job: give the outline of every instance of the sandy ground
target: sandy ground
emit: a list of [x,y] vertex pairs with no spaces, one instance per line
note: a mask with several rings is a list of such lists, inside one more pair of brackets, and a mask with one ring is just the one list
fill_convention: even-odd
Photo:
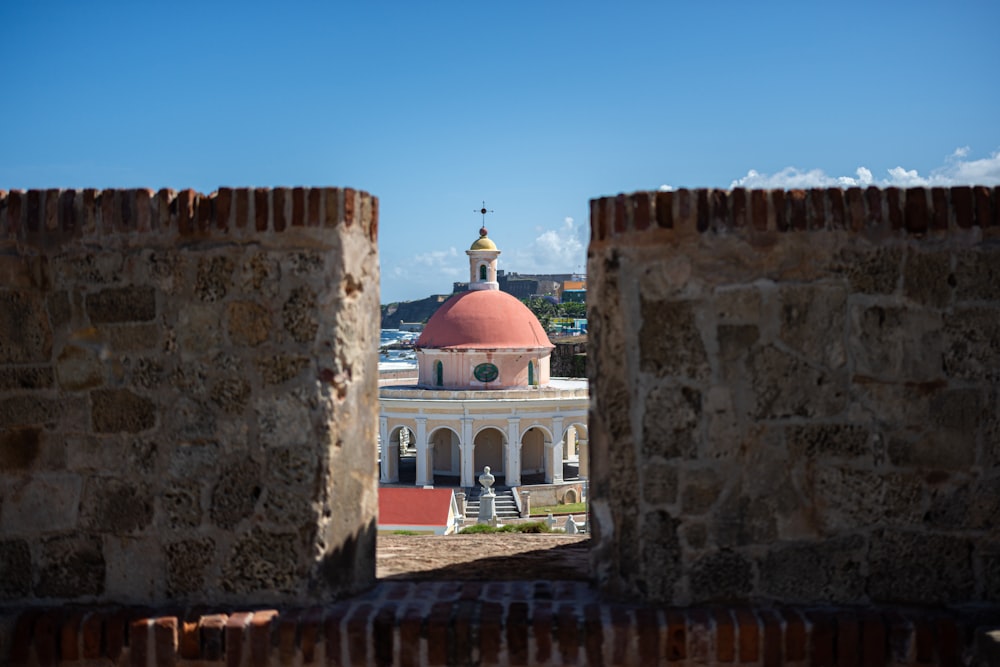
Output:
[[479,579],[502,580],[588,580],[589,536],[582,535],[502,533],[498,534],[432,536],[378,535],[376,570],[378,579],[437,580],[462,580]]

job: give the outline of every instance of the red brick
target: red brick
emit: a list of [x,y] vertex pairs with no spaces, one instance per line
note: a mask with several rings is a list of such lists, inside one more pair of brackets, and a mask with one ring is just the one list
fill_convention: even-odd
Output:
[[224,614],[203,615],[199,620],[199,632],[201,640],[201,646],[202,658],[209,661],[221,661],[224,655],[224,640],[228,617]]
[[856,667],[860,664],[861,654],[861,640],[858,619],[854,613],[848,612],[836,614],[836,654],[838,667]]
[[303,612],[299,619],[299,643],[303,664],[310,664],[317,659],[317,646],[320,640],[324,619],[323,609],[319,607],[314,607]]
[[839,188],[829,188],[826,193],[829,210],[829,216],[827,224],[827,229],[846,229],[845,194],[843,189]]
[[236,612],[229,615],[226,621],[224,643],[226,667],[240,667],[244,660],[244,654],[248,652],[247,642],[249,633],[248,628],[254,616],[253,612]]
[[737,621],[738,632],[739,660],[743,662],[751,662],[759,660],[760,652],[760,631],[759,620],[751,609],[745,608],[733,610]]
[[213,220],[215,216],[214,211],[214,207],[215,197],[197,194],[195,198],[196,218],[196,227],[198,232],[203,234],[208,233],[211,229]]
[[783,644],[782,619],[775,610],[763,609],[759,613],[763,629],[763,666],[768,667],[782,664]]
[[963,649],[962,632],[953,619],[945,617],[937,620],[936,624],[937,648],[938,659],[941,667],[957,667],[963,665],[962,657]]
[[617,665],[629,664],[635,660],[629,656],[629,647],[637,629],[628,610],[621,605],[611,605],[609,609],[611,635],[612,639],[611,648],[611,663]]
[[748,222],[747,215],[747,190],[743,188],[735,188],[729,194],[731,218],[733,227],[740,228],[747,226]]
[[604,622],[602,618],[602,606],[597,602],[585,604],[583,610],[583,637],[586,665],[598,665],[603,664],[603,636]]
[[904,228],[903,202],[903,194],[900,188],[896,187],[889,187],[884,190],[886,210],[890,227],[894,230],[899,230]]
[[343,188],[343,220],[346,227],[350,228],[354,224],[357,205],[357,194],[355,190],[350,188]]
[[675,220],[675,224],[678,228],[693,229],[697,228],[697,200],[694,192],[686,189],[678,189],[674,193],[677,204],[677,215]]
[[554,636],[553,617],[553,604],[548,600],[536,600],[533,611],[531,625],[534,638],[534,647],[533,664],[547,664],[553,659],[553,640]]
[[860,622],[861,628],[861,636],[862,664],[866,667],[881,667],[886,663],[887,657],[886,647],[887,643],[886,627],[882,617],[874,612],[867,612],[862,614]]
[[905,224],[907,232],[914,234],[923,234],[928,230],[930,223],[927,207],[927,191],[923,188],[908,188],[905,193]]
[[135,192],[135,205],[136,229],[142,233],[148,233],[152,228],[151,222],[152,210],[152,201],[155,193],[150,189],[137,189]]
[[900,663],[906,663],[911,662],[911,656],[914,646],[914,629],[912,623],[900,613],[891,610],[884,613],[887,637],[887,649],[891,660]]
[[129,658],[131,667],[146,667],[151,656],[155,657],[155,645],[151,646],[150,637],[150,630],[152,626],[152,619],[148,618],[139,618],[131,621],[129,628]]
[[60,633],[60,659],[68,661],[75,661],[80,659],[81,653],[80,649],[81,643],[81,624],[84,613],[78,611],[70,614],[63,622]]
[[339,224],[341,217],[342,190],[337,188],[327,188],[325,191],[325,201],[324,226],[329,227],[334,227]]
[[789,190],[786,197],[788,209],[788,216],[789,228],[795,230],[805,230],[807,226],[806,191],[797,189],[795,190]]
[[[167,189],[160,189],[156,194],[154,198],[153,207],[155,214],[152,223],[155,230],[166,230],[171,228],[172,210],[175,199],[175,194],[173,190]],[[84,211],[88,211],[91,207],[88,206],[88,194],[90,191],[85,190],[83,205]],[[91,230],[91,224],[85,227],[85,231]]]
[[826,206],[827,190],[822,188],[810,188],[806,194],[806,202],[807,228],[811,230],[819,230],[829,228],[829,222],[826,211]]
[[59,203],[60,191],[57,189],[49,189],[44,192],[44,230],[49,233],[54,232],[59,230]]
[[711,615],[704,609],[694,608],[687,610],[686,615],[688,620],[687,647],[688,659],[698,664],[712,663],[714,659],[712,647],[714,634],[714,624]]
[[24,203],[25,195],[23,191],[17,190],[11,190],[7,196],[7,226],[9,237],[17,237],[20,233],[23,227],[23,221],[22,216],[24,209]]
[[1000,227],[1000,186],[995,186],[992,191],[993,211],[993,217],[990,226],[995,227]]
[[104,630],[105,652],[106,656],[113,662],[118,662],[126,644],[126,639],[130,621],[128,612],[121,609],[110,614],[104,621]]
[[768,231],[768,192],[764,190],[750,190],[750,222],[753,228],[759,231]]
[[376,242],[378,238],[379,224],[379,198],[372,196],[371,199],[371,215],[369,233],[369,239],[374,242]]
[[372,604],[365,602],[355,606],[346,621],[348,651],[351,664],[367,664],[368,658],[369,640],[368,635],[369,621],[374,609]]
[[834,663],[835,621],[831,614],[820,611],[810,611],[805,614],[810,624],[811,660],[810,664],[815,667],[832,667]]
[[867,202],[868,216],[868,226],[880,226],[884,221],[883,208],[885,199],[883,190],[875,186],[869,186],[865,192]]
[[913,617],[915,651],[915,655],[917,662],[924,663],[932,663],[935,659],[935,636],[933,623],[929,618],[922,616]]
[[266,188],[254,188],[255,229],[260,232],[267,231],[269,226],[270,214],[270,191]]
[[797,610],[791,609],[786,609],[783,614],[785,621],[785,643],[784,648],[785,654],[785,658],[790,661],[804,661],[808,658],[807,645],[807,637],[805,620]]
[[637,231],[642,231],[648,229],[651,223],[651,194],[647,192],[637,192],[632,197],[632,208],[633,228]]
[[269,664],[272,645],[272,637],[278,614],[278,610],[261,610],[253,613],[248,627],[249,639],[250,663],[251,667],[265,667]]
[[196,659],[201,657],[201,647],[198,615],[188,615],[184,620],[179,623],[178,632],[178,650],[179,656],[183,659],[189,660]]
[[277,644],[278,658],[278,664],[291,664],[297,651],[300,629],[300,611],[287,611],[274,618],[271,623],[272,631],[272,648]]
[[655,213],[656,223],[658,227],[666,229],[673,228],[673,192],[669,191],[657,191],[655,198]]
[[174,616],[163,616],[155,619],[154,628],[156,667],[173,667],[177,664],[178,642],[178,618]]
[[394,645],[397,609],[398,603],[384,600],[378,607],[372,621],[372,634],[375,664],[380,665],[389,665],[395,663],[394,653],[395,655]]
[[420,648],[421,634],[421,628],[423,621],[423,615],[421,610],[413,605],[404,609],[401,615],[399,624],[400,650],[400,667],[415,667],[420,664],[421,656]]
[[710,227],[717,230],[726,229],[732,227],[732,220],[730,209],[729,192],[719,189],[714,189],[709,192],[710,210]]
[[974,214],[974,200],[972,188],[967,186],[956,186],[951,188],[951,200],[954,217],[956,223],[959,228],[967,229],[973,227],[975,223]]
[[686,618],[680,613],[676,611],[668,611],[666,614],[667,630],[667,659],[675,661],[685,660],[687,656],[687,625]]
[[579,629],[579,624],[576,605],[571,603],[564,603],[559,605],[556,615],[556,635],[558,639],[559,650],[564,664],[574,664],[578,663]]
[[940,187],[935,187],[931,189],[931,205],[932,209],[930,225],[931,229],[938,230],[947,230],[949,226],[949,212],[948,189]]
[[731,663],[736,659],[735,627],[731,611],[725,608],[716,608],[713,612],[716,630],[716,658],[718,662]]
[[39,190],[32,189],[27,192],[27,202],[25,220],[25,228],[28,233],[39,233],[41,226],[42,211],[41,210],[42,204],[41,200],[42,194]]
[[787,202],[788,198],[784,190],[770,190],[769,193],[772,204],[772,208],[775,218],[775,229],[780,232],[784,232],[789,230],[791,226],[790,216]]
[[973,193],[976,224],[982,228],[987,228],[991,226],[994,218],[994,213],[993,208],[995,204],[991,200],[991,192],[989,188],[985,186],[973,186]]
[[104,614],[101,612],[90,612],[82,621],[80,630],[81,640],[81,657],[86,660],[92,660],[102,657],[103,639],[103,630]]
[[290,222],[291,226],[305,226],[307,222],[306,217],[306,198],[305,189],[301,187],[296,187],[291,190],[291,217]]
[[116,230],[125,233],[134,232],[137,228],[136,209],[135,198],[135,190],[131,189],[118,189],[116,193],[118,213],[116,223]]
[[620,234],[625,232],[627,228],[627,215],[626,217],[627,206],[626,195],[620,194],[614,198],[613,219],[612,230],[614,234]]
[[[492,602],[483,602],[480,611],[480,659],[487,664],[494,664],[498,663],[503,638],[502,634],[503,620],[503,608],[500,603]],[[428,645],[432,643],[432,636],[428,632]]]
[[700,189],[696,191],[697,198],[696,201],[696,230],[702,233],[708,230],[711,224],[711,211],[709,197],[709,191],[705,189]]
[[271,196],[272,202],[273,230],[280,233],[286,229],[288,222],[288,218],[286,210],[292,194],[288,188],[273,188]]
[[37,619],[34,625],[33,642],[38,663],[43,667],[56,665],[59,659],[59,643],[61,636],[61,629],[63,624],[64,614],[55,610],[50,610],[41,614]]
[[233,188],[219,188],[215,195],[214,199],[216,228],[224,232],[230,228],[230,222],[233,206]]
[[197,193],[190,189],[179,191],[174,201],[176,210],[176,226],[177,230],[180,235],[190,235],[196,231],[195,222]]
[[12,664],[26,664],[30,657],[35,624],[40,616],[41,612],[30,610],[19,613],[17,618],[9,652],[9,658]]
[[865,205],[863,191],[858,187],[849,187],[845,193],[845,215],[844,228],[855,231],[859,231],[865,227]]
[[506,625],[506,639],[508,651],[508,659],[511,665],[528,665],[528,636],[529,632],[528,613],[528,606],[526,602],[516,601],[510,603],[507,614]]

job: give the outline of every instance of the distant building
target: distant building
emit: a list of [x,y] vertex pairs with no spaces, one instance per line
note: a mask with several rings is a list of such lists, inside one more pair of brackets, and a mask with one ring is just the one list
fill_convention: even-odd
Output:
[[457,501],[452,489],[430,489],[407,487],[386,487],[379,490],[379,503],[378,530],[383,532],[406,531],[439,535],[446,535],[454,532],[458,515]]
[[569,289],[567,290],[563,290],[561,297],[561,303],[586,303],[586,289]]

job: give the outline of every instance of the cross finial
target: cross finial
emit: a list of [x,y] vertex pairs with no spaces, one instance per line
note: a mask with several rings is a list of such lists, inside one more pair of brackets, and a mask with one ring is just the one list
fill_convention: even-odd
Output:
[[482,207],[477,212],[481,214],[483,218],[482,225],[485,228],[485,218],[486,214],[494,212],[492,209],[487,209],[485,205],[485,201],[482,201]]

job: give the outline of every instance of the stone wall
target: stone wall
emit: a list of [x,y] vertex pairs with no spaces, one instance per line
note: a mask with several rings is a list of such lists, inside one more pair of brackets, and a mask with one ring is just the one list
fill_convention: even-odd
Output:
[[378,319],[377,199],[352,189],[222,189],[206,197],[193,191],[107,190],[0,191],[0,604],[51,604],[64,601],[160,604],[168,602],[296,602],[325,599],[369,586],[374,581],[374,542],[377,501],[375,466]]
[[952,188],[641,192],[591,201],[592,238],[589,250],[591,422],[592,567],[602,589],[613,596],[686,604],[720,601],[772,600],[785,602],[942,604],[1000,600],[1000,188]]
[[587,376],[586,367],[586,355],[587,339],[586,335],[553,339],[554,346],[550,358],[550,376],[557,377],[583,378]]

